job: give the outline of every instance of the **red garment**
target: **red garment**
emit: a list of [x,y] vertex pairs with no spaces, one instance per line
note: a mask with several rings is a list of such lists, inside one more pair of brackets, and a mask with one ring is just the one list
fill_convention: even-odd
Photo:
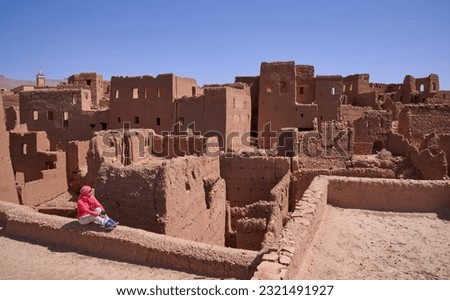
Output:
[[101,210],[104,210],[103,206],[102,206],[96,198],[90,194],[91,188],[92,187],[87,186],[83,186],[80,191],[81,193],[78,199],[77,208],[77,215],[78,219],[86,215],[92,215],[97,216],[100,214],[94,210],[97,208],[101,208]]

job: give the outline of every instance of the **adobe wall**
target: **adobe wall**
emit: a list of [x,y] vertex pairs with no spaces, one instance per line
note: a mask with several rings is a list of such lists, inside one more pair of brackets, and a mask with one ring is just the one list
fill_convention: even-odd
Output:
[[86,177],[88,169],[87,160],[87,154],[89,150],[90,141],[79,141],[75,140],[73,141],[69,141],[68,148],[66,153],[67,157],[67,169],[68,183],[70,188],[74,191],[79,191],[82,186],[86,184]]
[[392,115],[390,111],[380,111],[370,111],[366,112],[358,119],[354,121],[354,154],[371,154],[385,148],[387,134],[390,130],[392,126]]
[[[450,134],[442,134],[440,135],[439,136],[439,149],[440,149],[445,152],[447,164],[449,165],[450,163]],[[448,167],[448,174],[450,177],[450,167]]]
[[296,103],[311,104],[315,101],[315,87],[314,66],[310,65],[295,65],[296,77]]
[[407,105],[400,113],[399,117],[398,132],[402,134],[413,142],[414,145],[419,146],[423,138],[423,135],[431,133],[442,134],[450,133],[450,105],[420,104],[422,105]]
[[253,251],[214,246],[202,243],[194,242],[123,226],[119,226],[112,231],[107,233],[98,229],[98,225],[93,225],[80,226],[75,219],[39,213],[27,207],[0,202],[0,225],[4,227],[4,233],[51,246],[52,245],[63,247],[118,261],[178,270],[211,277],[224,278],[250,279],[254,272],[255,266],[260,260],[257,252]]
[[13,106],[8,106],[10,107],[5,108],[5,116],[6,126],[6,130],[9,131],[13,129],[19,124],[20,124],[19,115],[18,109],[17,108]]
[[86,72],[84,73],[74,74],[68,78],[68,84],[85,89],[90,89],[92,97],[92,103],[98,106],[101,99],[103,99],[104,92],[103,80],[103,76],[94,72]]
[[369,82],[369,74],[353,74],[355,75],[350,75],[343,78],[343,92],[347,97],[347,104],[356,105],[358,97],[362,94],[373,92]]
[[278,237],[289,209],[290,189],[290,159],[279,157],[257,157],[249,158],[236,156],[232,157],[221,156],[220,161],[220,174],[226,183],[226,199],[230,206],[229,219],[229,228],[226,233],[227,235],[226,242],[228,246],[247,249],[258,250],[264,245],[272,243]]
[[11,159],[14,170],[19,192],[19,196],[22,204],[29,206],[35,206],[51,199],[66,191],[67,191],[66,154],[60,151],[49,151],[49,142],[45,132],[30,132],[10,131],[10,138]]
[[176,237],[218,245],[224,245],[225,227],[225,204],[224,183],[219,174],[219,160],[206,157],[185,157],[168,160],[150,160],[145,164],[123,166],[116,164],[104,163],[98,173],[95,187],[96,195],[113,218],[126,225]]
[[339,207],[387,211],[410,212],[433,212],[445,208],[450,208],[450,181],[426,181],[408,180],[376,179],[330,177],[328,188],[328,203]]
[[52,150],[60,149],[66,151],[68,140],[87,140],[91,138],[94,131],[104,129],[107,125],[107,112],[91,110],[91,97],[90,90],[80,89],[44,89],[20,93],[20,120],[22,124],[27,124],[29,131],[46,131],[50,141]]
[[301,198],[296,204],[295,209],[281,234],[281,238],[270,248],[266,248],[262,260],[252,278],[261,280],[274,279],[294,279],[314,238],[320,223],[326,214],[327,204],[336,205],[346,208],[367,209],[409,212],[438,212],[441,208],[450,208],[450,181],[428,181],[361,178],[328,176],[317,176],[311,183]]
[[260,77],[258,76],[239,76],[235,77],[235,83],[239,82],[247,84],[250,88],[251,108],[251,131],[257,132],[258,130],[258,123],[259,105],[258,107],[259,101],[260,79]]
[[2,191],[0,196],[0,200],[10,202],[19,203],[19,199],[17,194],[15,182],[10,153],[9,143],[9,134],[6,128],[4,115],[3,102],[1,94],[0,96],[0,178],[1,176],[0,185],[0,190]]
[[361,117],[366,111],[372,110],[372,107],[364,107],[349,105],[341,105],[340,109],[341,113],[342,121],[346,123],[347,125],[355,123],[354,122],[354,121]]
[[315,82],[315,99],[318,106],[318,118],[319,124],[326,121],[341,120],[340,111],[340,100],[343,90],[342,76],[317,76]]
[[111,82],[110,113],[109,125],[113,129],[117,129],[122,128],[124,122],[130,123],[132,128],[149,128],[154,129],[156,133],[160,134],[164,131],[169,132],[173,131],[173,99],[200,94],[202,89],[199,89],[194,79],[178,77],[172,74],[162,74],[155,77],[150,76],[128,77],[112,77]]
[[290,171],[290,159],[283,157],[252,157],[252,158],[236,156],[230,157],[220,156],[220,175],[226,182],[226,197],[232,207],[243,207],[261,200],[269,200],[272,188]]
[[[221,148],[233,149],[237,149],[241,146],[249,146],[249,139],[241,139],[240,137],[245,134],[250,132],[251,106],[250,90],[246,84],[237,83],[230,86],[207,86],[204,90],[204,95],[195,97],[176,99],[174,105],[175,116],[173,123],[179,122],[179,130],[186,132],[189,128],[197,134],[208,136],[218,135],[219,144]],[[235,137],[235,139],[230,138]]]
[[280,132],[282,128],[286,127],[309,128],[314,128],[313,123],[308,121],[311,120],[318,115],[310,116],[310,111],[304,111],[302,106],[296,105],[296,71],[295,64],[292,60],[291,62],[276,62],[270,63],[264,62],[261,64],[260,75],[259,110],[258,123],[258,131],[263,132],[259,141],[260,147],[267,148],[271,148],[271,134],[265,130],[267,124],[270,124],[270,129],[276,132]]

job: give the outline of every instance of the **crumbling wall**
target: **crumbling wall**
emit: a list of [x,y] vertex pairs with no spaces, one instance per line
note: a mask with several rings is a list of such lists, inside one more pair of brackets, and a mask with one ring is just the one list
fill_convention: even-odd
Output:
[[92,104],[98,106],[101,99],[103,99],[104,93],[104,85],[103,76],[94,72],[83,72],[85,73],[74,74],[68,78],[68,84],[85,89],[90,89],[92,97]]
[[350,75],[343,78],[343,92],[347,99],[347,103],[345,104],[357,105],[357,98],[362,94],[368,93],[372,91],[369,81],[369,74],[353,74],[355,75]]
[[387,133],[391,130],[392,124],[392,114],[387,111],[370,111],[364,113],[361,117],[354,122],[354,154],[371,154],[382,150],[385,146]]
[[259,111],[258,104],[259,100],[260,78],[259,76],[239,76],[235,78],[235,83],[239,82],[247,84],[250,88],[251,108],[251,117],[250,128],[253,133],[252,137],[257,137],[256,133],[258,130],[258,117]]
[[75,88],[63,89],[43,89],[27,92],[20,93],[20,120],[22,124],[27,124],[29,131],[45,131],[50,141],[52,150],[60,149],[67,152],[67,143],[71,140],[89,140],[94,132],[98,130],[106,129],[107,124],[104,119],[106,112],[95,110],[91,110],[91,97],[90,90]]
[[28,206],[32,206],[40,204],[53,198],[67,191],[66,154],[61,151],[49,151],[50,145],[45,132],[32,132],[10,131],[10,140],[11,158],[18,187],[19,195],[21,203]]
[[433,133],[442,134],[450,133],[450,105],[420,104],[422,105],[407,105],[400,113],[399,117],[398,132],[402,134],[411,141],[414,145],[419,146],[425,134]]
[[82,186],[86,184],[86,177],[88,169],[87,162],[87,154],[89,150],[90,141],[75,141],[77,140],[69,142],[67,153],[67,169],[68,183],[70,188],[74,191],[78,192]]
[[219,174],[219,160],[206,157],[184,157],[167,160],[151,160],[144,164],[125,166],[108,163],[104,163],[99,171],[96,183],[96,195],[104,205],[112,217],[126,225],[176,237],[218,245],[224,245],[225,227],[225,204],[224,183]]
[[317,117],[317,104],[300,104],[296,102],[296,69],[295,64],[292,60],[291,62],[278,62],[268,63],[264,62],[261,64],[260,77],[259,109],[258,124],[258,131],[261,133],[258,141],[260,147],[265,148],[271,148],[276,140],[276,133],[281,131],[282,128],[289,127],[295,127],[301,130],[307,129],[310,130],[314,128],[313,120]]
[[13,130],[20,122],[19,117],[19,113],[15,106],[10,106],[6,108],[5,107],[5,112],[6,130],[8,131]]
[[[440,149],[445,152],[446,156],[447,165],[449,165],[450,161],[450,134],[443,134],[439,135],[439,149]],[[450,178],[450,167],[448,167],[448,174]]]
[[11,160],[9,144],[9,134],[6,128],[5,124],[3,104],[2,96],[0,94],[0,174],[1,178],[0,183],[0,187],[1,193],[0,200],[8,202],[19,203],[19,200],[16,189],[13,170]]
[[340,110],[341,111],[342,121],[349,125],[353,124],[354,122],[364,114],[364,112],[372,110],[372,107],[364,107],[349,105],[341,105]]
[[248,249],[261,249],[262,243],[269,244],[278,237],[289,208],[290,184],[290,162],[289,158],[257,157],[250,158],[234,156],[236,157],[220,157],[220,176],[226,180],[226,199],[230,206],[229,226],[226,243],[229,246]]

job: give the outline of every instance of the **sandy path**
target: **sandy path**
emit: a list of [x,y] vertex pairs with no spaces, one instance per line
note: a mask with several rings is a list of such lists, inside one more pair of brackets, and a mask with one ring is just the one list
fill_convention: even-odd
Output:
[[0,279],[19,279],[23,280],[34,279],[95,279],[118,280],[132,279],[133,280],[158,280],[171,279],[175,280],[192,279],[212,279],[192,274],[165,269],[149,267],[93,257],[73,252],[67,249],[56,247],[48,247],[10,238],[6,236],[0,231]]
[[302,266],[297,276],[298,279],[450,279],[450,221],[438,218],[436,214],[428,213],[402,213],[380,212],[352,209],[344,209],[328,206],[328,210]]

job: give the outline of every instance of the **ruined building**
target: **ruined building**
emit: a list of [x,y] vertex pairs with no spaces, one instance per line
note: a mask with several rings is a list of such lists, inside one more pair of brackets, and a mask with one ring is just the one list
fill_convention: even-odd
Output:
[[[81,73],[70,76],[67,83],[54,88],[38,87],[31,91],[20,90],[18,107],[7,107],[4,125],[0,127],[3,201],[18,203],[43,211],[57,213],[57,206],[64,202],[68,216],[75,216],[75,202],[70,200],[70,193],[75,196],[83,184],[90,184],[110,215],[123,225],[105,237],[87,227],[82,228],[72,219],[58,219],[24,210],[24,215],[44,221],[28,232],[54,230],[75,238],[62,241],[84,250],[80,236],[126,247],[99,247],[115,258],[126,258],[146,264],[157,262],[178,269],[236,278],[281,279],[294,278],[330,204],[345,208],[423,212],[436,212],[450,207],[448,200],[450,147],[450,91],[439,91],[439,77],[433,74],[424,78],[405,77],[404,82],[391,84],[369,83],[369,74],[339,75],[315,75],[314,66],[283,62],[262,62],[258,76],[237,76],[233,84],[210,84],[199,87],[194,79],[167,74],[133,77],[112,77],[110,84],[98,73]],[[10,222],[9,230],[19,232],[38,222],[33,220],[23,225],[16,213],[6,214],[1,209],[20,211],[0,203],[0,222]],[[415,192],[421,199],[408,201]]]

